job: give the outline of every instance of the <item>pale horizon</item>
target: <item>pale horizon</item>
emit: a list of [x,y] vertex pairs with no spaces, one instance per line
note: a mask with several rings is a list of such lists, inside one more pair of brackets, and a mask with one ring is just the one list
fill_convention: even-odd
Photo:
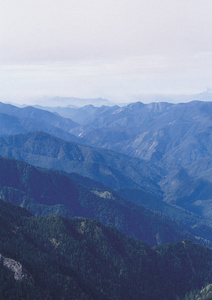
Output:
[[106,1],[98,0],[67,0],[43,1],[39,0],[23,1],[9,0],[2,3],[0,14],[0,99],[20,103],[20,99],[29,99],[29,105],[32,98],[50,97],[103,98],[119,103],[135,101],[144,95],[188,95],[197,94],[212,88],[211,74],[212,64],[212,20],[211,16],[212,4],[210,0],[195,0],[191,1],[175,0],[135,0],[131,1],[125,0]]

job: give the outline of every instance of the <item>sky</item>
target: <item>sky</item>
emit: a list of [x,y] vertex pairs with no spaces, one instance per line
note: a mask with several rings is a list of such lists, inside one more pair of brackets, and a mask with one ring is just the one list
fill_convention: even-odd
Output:
[[8,99],[14,102],[32,102],[36,99],[43,96],[50,97],[104,98],[118,102],[129,102],[136,99],[141,95],[150,94],[194,94],[212,88],[212,0],[77,0],[0,0],[0,100]]

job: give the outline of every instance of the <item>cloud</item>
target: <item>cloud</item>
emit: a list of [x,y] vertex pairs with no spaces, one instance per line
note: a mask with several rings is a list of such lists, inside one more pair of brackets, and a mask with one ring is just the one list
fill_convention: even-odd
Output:
[[211,85],[212,53],[199,53],[198,55],[164,56],[156,55],[136,56],[111,60],[104,59],[73,61],[63,61],[35,64],[27,64],[5,65],[0,67],[0,96],[10,95],[10,97],[25,96],[41,96],[43,95],[54,96],[58,95],[68,97],[68,96],[84,98],[101,97],[116,101],[128,101],[132,96],[147,93],[189,93],[198,92]]
[[211,84],[212,50],[212,20],[211,16],[212,6],[212,0],[194,0],[190,1],[176,0],[82,0],[18,0],[2,1],[0,13],[0,96],[9,95],[13,96],[22,95],[59,95],[81,97],[100,97],[126,99],[135,94],[150,92],[178,91],[185,92],[204,89]]
[[211,12],[212,8],[212,2],[207,0],[178,1],[174,0],[141,0],[110,0],[106,1],[100,0],[41,0],[33,0],[29,1],[21,0],[8,0],[1,3],[0,20],[0,27],[1,45],[0,61],[27,62],[86,59],[103,58],[118,58],[122,57],[153,54],[158,55],[202,51],[210,51],[212,44],[211,32],[212,24]]

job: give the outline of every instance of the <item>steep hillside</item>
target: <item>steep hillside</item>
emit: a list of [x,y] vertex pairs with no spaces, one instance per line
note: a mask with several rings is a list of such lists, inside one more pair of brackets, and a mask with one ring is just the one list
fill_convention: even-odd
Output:
[[30,133],[11,136],[0,138],[0,155],[26,161],[31,164],[45,168],[53,168],[68,172],[75,172],[79,174],[101,182],[106,185],[114,189],[127,188],[134,188],[141,189],[161,199],[162,194],[157,182],[161,179],[160,170],[141,160],[134,158],[105,149],[96,149],[88,146],[61,140],[43,132],[33,132],[35,133]]
[[[185,293],[198,288],[206,283],[212,281],[212,251],[187,241],[176,244],[162,246],[153,250],[144,243],[128,238],[113,228],[106,227],[97,221],[90,219],[64,219],[58,216],[40,217],[33,217],[24,210],[0,201],[0,250],[1,256],[0,299],[14,300],[19,298],[26,299],[53,299],[120,300],[142,299],[149,300],[175,300],[176,296],[183,297]],[[188,285],[184,278],[189,278]]]
[[[205,213],[211,208],[212,190],[212,165],[211,161],[212,151],[212,102],[191,101],[193,102],[176,104],[164,103],[155,103],[147,104],[139,103],[134,103],[124,107],[100,108],[94,111],[90,119],[84,118],[81,126],[74,128],[72,132],[78,135],[84,142],[96,147],[101,147],[111,149],[125,154],[143,159],[161,168],[165,173],[162,179],[159,183],[164,193],[164,200],[170,203],[177,204],[198,214],[205,219],[212,219]],[[77,112],[83,116],[86,113],[80,109]]]
[[[95,183],[87,178],[77,175],[77,174],[69,176],[89,188],[102,188],[100,182],[109,187],[106,187],[101,189],[115,188],[118,193],[121,197],[130,201],[137,205],[142,205],[149,209],[158,211],[165,214],[180,223],[187,230],[196,236],[200,236],[204,239],[212,241],[210,218],[206,224],[202,218],[197,216],[196,211],[192,213],[175,205],[168,204],[161,200],[162,195],[156,182],[161,178],[158,169],[136,158],[128,157],[112,151],[97,149],[74,143],[69,143],[44,133],[40,132],[36,133],[23,134],[0,138],[0,154],[4,156],[16,158],[44,168],[54,168],[69,172],[76,172],[81,175],[86,176],[99,182]],[[168,189],[164,184],[164,188],[168,195]],[[173,196],[170,191],[170,200]]]
[[111,112],[112,108],[104,109],[104,113],[100,111],[95,114],[95,118],[88,119],[82,130],[81,138],[94,146],[108,148],[133,156],[156,162],[162,161],[163,167],[167,168],[186,165],[196,161],[198,159],[211,155],[211,149],[212,103],[208,102],[193,101],[189,103],[174,104],[164,103],[153,103],[149,104],[135,103],[129,105],[121,108],[117,107],[113,107],[113,111]]
[[[127,156],[117,159],[117,154],[107,152],[106,164],[102,158],[96,159],[91,154],[91,159],[86,156],[85,161],[82,149],[90,153],[87,146],[75,149],[83,158],[76,163],[76,154],[74,159],[67,157],[67,152],[63,147],[70,148],[64,142],[58,157],[43,159],[50,154],[45,153],[42,157],[39,152],[35,155],[33,147],[29,150],[32,154],[27,153],[23,150],[17,152],[17,147],[8,141],[9,147],[5,151],[5,144],[1,154],[20,159],[26,158],[28,162],[36,165],[61,169],[69,172],[72,171],[99,181],[115,189],[142,189],[148,193],[152,193],[154,197],[162,199],[169,203],[175,204],[195,213],[204,219],[210,220],[211,216],[206,212],[210,211],[212,195],[212,171],[211,153],[212,145],[212,104],[208,102],[193,101],[189,103],[172,104],[168,103],[152,103],[146,105],[142,103],[134,103],[121,108],[116,106],[108,107],[104,106],[98,107],[88,106],[72,110],[72,117],[81,123],[80,125],[58,115],[31,107],[21,108],[4,104],[0,104],[0,112],[5,114],[0,115],[1,135],[41,130],[61,138],[68,140],[80,141],[96,147],[108,148],[150,162],[146,165],[140,160],[133,160]],[[10,147],[15,147],[16,154],[11,154]],[[143,197],[135,200],[143,204]],[[26,137],[33,143],[33,138]],[[101,156],[104,154],[101,149]],[[182,170],[184,175],[182,179]],[[76,135],[71,135],[70,132]]]
[[68,174],[62,174],[58,172],[49,170],[40,170],[28,164],[18,161],[10,159],[0,158],[0,197],[5,201],[18,205],[27,209],[34,214],[41,215],[59,214],[68,217],[77,217],[96,218],[103,223],[115,227],[127,235],[146,242],[151,245],[156,245],[161,243],[179,241],[183,239],[188,238],[201,243],[210,245],[212,242],[212,227],[207,227],[207,238],[200,232],[199,238],[195,237],[192,231],[185,227],[159,213],[154,212],[146,209],[142,206],[138,206],[120,198],[115,193],[108,189],[98,188],[94,187],[90,188],[82,185],[70,178]]
[[[75,109],[75,117],[80,120],[81,125],[74,124],[72,131],[81,137],[81,141],[100,146],[112,148],[136,156],[143,157],[145,161],[139,158],[135,158],[106,149],[100,149],[61,140],[42,132],[29,133],[6,137],[0,139],[0,155],[26,161],[36,166],[57,169],[68,172],[74,172],[99,182],[115,190],[121,197],[150,209],[156,210],[163,213],[179,222],[188,229],[194,229],[198,237],[204,231],[204,238],[211,238],[209,233],[211,225],[212,191],[212,173],[211,144],[212,112],[211,103],[194,101],[190,103],[181,104],[155,103],[146,105],[141,103],[135,103],[121,108],[116,106],[95,108],[91,106]],[[54,114],[30,107],[22,109],[2,104],[0,108],[11,115],[1,114],[0,119],[2,134],[40,129],[66,139],[72,137],[68,131],[73,124],[61,117]]]

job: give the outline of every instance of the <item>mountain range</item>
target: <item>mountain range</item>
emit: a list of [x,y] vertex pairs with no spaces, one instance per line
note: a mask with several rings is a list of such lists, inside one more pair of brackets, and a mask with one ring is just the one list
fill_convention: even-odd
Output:
[[164,103],[152,103],[146,105],[142,103],[134,103],[124,107],[104,107],[92,109],[88,107],[91,116],[85,115],[86,108],[78,108],[78,118],[82,126],[75,127],[70,131],[82,139],[83,142],[92,146],[110,149],[135,157],[143,159],[160,168],[164,171],[164,175],[161,181],[157,182],[164,193],[164,200],[169,203],[173,203],[197,213],[203,218],[210,219],[206,207],[211,208],[212,174],[212,163],[211,158],[212,140],[211,136],[212,128],[212,102],[192,101],[194,102],[176,104]]
[[[211,218],[210,207],[212,207],[210,173],[211,167],[210,146],[210,139],[208,139],[208,150],[201,154],[201,149],[207,146],[202,144],[206,139],[200,139],[196,143],[200,150],[196,161],[190,161],[187,157],[193,156],[193,148],[187,149],[182,145],[190,145],[190,141],[195,138],[196,132],[203,130],[210,135],[210,103],[194,102],[176,105],[168,103],[150,104],[135,103],[121,108],[117,107],[84,107],[78,109],[78,121],[84,118],[85,125],[79,125],[75,122],[73,127],[73,122],[67,122],[66,118],[59,117],[63,134],[59,136],[64,139],[64,134],[70,134],[67,130],[75,132],[83,128],[88,132],[89,140],[82,135],[76,139],[84,144],[74,143],[59,139],[42,132],[36,132],[21,134],[13,136],[5,136],[0,139],[0,155],[19,159],[43,168],[53,168],[68,172],[74,172],[102,183],[110,188],[115,189],[120,196],[139,205],[143,205],[149,209],[161,212],[190,228],[195,228],[197,237],[204,231],[204,238],[210,237]],[[141,143],[142,147],[148,144],[157,144],[166,149],[161,159],[154,159],[160,156],[157,148],[152,147],[149,152],[153,151],[151,155],[141,158],[119,153],[106,149],[89,147],[85,143],[93,144],[91,126],[101,145],[101,139],[107,134],[107,139],[112,146],[100,145],[104,147],[116,148],[114,141],[119,141],[120,146],[130,141],[124,139],[127,131],[136,138],[138,133],[149,127],[150,137]],[[54,131],[58,121],[58,116],[49,112],[45,116],[45,111],[30,107],[26,108],[19,108],[2,104],[1,109],[9,118],[21,116],[20,120],[26,120],[29,114],[30,122],[35,119],[49,121],[48,126],[54,126]],[[177,162],[177,150],[180,158],[181,151],[184,161],[180,166]],[[11,126],[11,122],[4,122],[5,130]],[[158,131],[163,132],[163,139],[158,141],[159,135]],[[186,123],[191,129],[187,132],[183,129]],[[167,135],[168,127],[172,128],[171,134]],[[123,135],[122,142],[117,138]],[[174,122],[173,117],[177,120],[174,124],[169,124]],[[66,127],[69,123],[72,128]],[[137,150],[141,151],[138,145]],[[182,131],[177,130],[182,127]],[[12,133],[8,130],[7,134]],[[16,126],[12,127],[17,130]],[[124,148],[120,149],[125,152]]]
[[27,107],[21,108],[8,104],[0,103],[0,136],[4,136],[4,135],[35,131],[42,130],[50,134],[72,141],[80,141],[77,137],[70,133],[70,129],[78,125],[71,120],[49,112],[44,110],[37,109],[33,107]]
[[191,230],[186,230],[179,224],[161,214],[146,209],[142,206],[138,206],[121,198],[111,190],[90,180],[90,187],[80,183],[80,177],[78,174],[78,181],[75,181],[70,174],[63,173],[51,170],[45,170],[38,169],[26,163],[19,161],[6,158],[0,158],[0,196],[2,200],[15,204],[27,209],[32,213],[36,215],[44,215],[59,214],[65,217],[76,217],[95,218],[107,225],[113,226],[120,230],[127,235],[134,237],[151,245],[155,245],[167,242],[179,241],[186,238],[208,245],[212,244],[212,229],[208,228],[208,234],[209,240],[194,235]]
[[0,138],[0,155],[26,161],[36,166],[47,168],[57,169],[68,172],[75,172],[79,174],[101,182],[106,185],[114,189],[129,188],[138,188],[145,190],[151,194],[156,195],[160,198],[162,197],[160,188],[156,183],[161,177],[159,168],[157,168],[142,160],[124,155],[110,150],[95,148],[89,146],[63,140],[50,135],[44,132],[34,132],[30,133],[19,134]]
[[113,106],[95,107],[91,105],[80,108],[70,107],[66,110],[59,108],[51,112],[36,107],[25,107],[21,108],[0,103],[0,216],[0,270],[0,299],[151,299],[183,300],[194,299],[209,299],[211,278],[211,251],[193,242],[211,247],[212,239],[212,162],[211,155],[212,103],[194,101],[189,103],[172,104],[168,103],[134,103],[123,107]]
[[[30,99],[26,99],[27,103],[29,101],[37,104],[35,106],[39,108],[44,103],[46,103],[51,112],[51,108],[58,107],[82,107],[90,104],[98,107],[103,105],[110,106],[114,105],[114,102],[111,101],[107,99],[99,97],[100,98],[86,98],[66,97],[62,97],[58,96],[54,97],[46,96],[42,96],[44,97],[35,97]],[[24,101],[24,100],[25,99],[21,100]]]

